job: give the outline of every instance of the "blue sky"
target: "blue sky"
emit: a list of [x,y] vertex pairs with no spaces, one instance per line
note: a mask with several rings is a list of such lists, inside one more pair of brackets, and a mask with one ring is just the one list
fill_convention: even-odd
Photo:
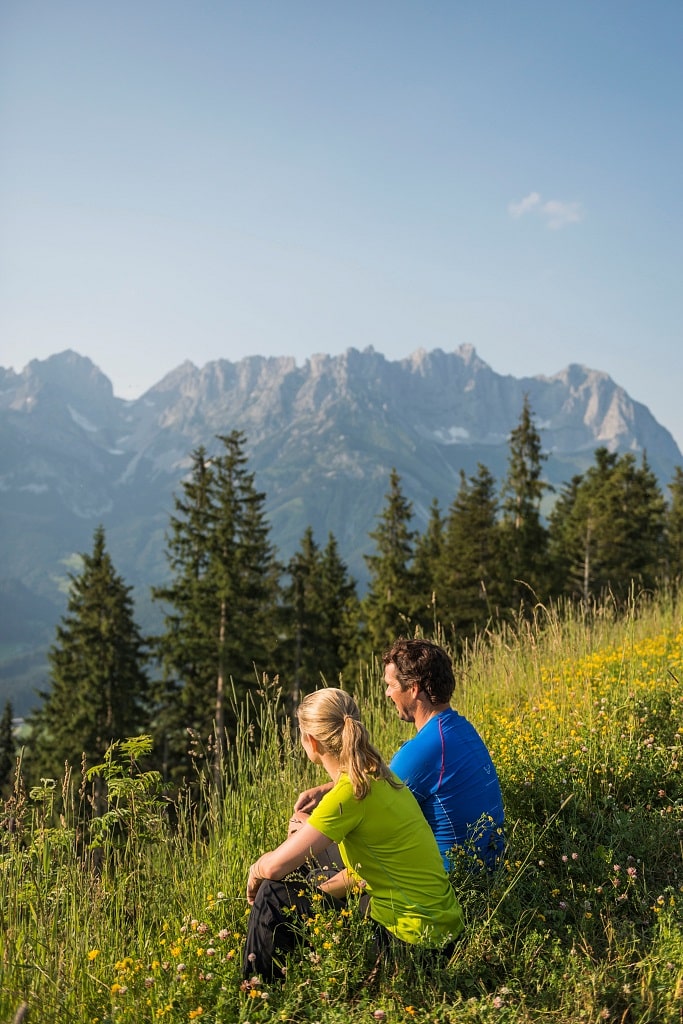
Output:
[[249,2],[5,0],[0,7],[0,365],[20,371],[29,360],[71,348],[93,359],[123,398],[135,397],[185,360],[239,359],[250,354],[308,356],[371,346],[394,360],[419,348],[452,350],[467,342],[497,372],[519,376],[554,373],[574,362],[607,372],[669,429],[683,449],[683,201],[683,4],[678,0],[506,0],[340,0]]

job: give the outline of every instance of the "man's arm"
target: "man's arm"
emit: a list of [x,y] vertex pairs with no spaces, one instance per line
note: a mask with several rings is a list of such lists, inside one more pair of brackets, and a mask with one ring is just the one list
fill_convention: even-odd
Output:
[[333,788],[334,784],[331,780],[330,782],[311,788],[300,793],[294,805],[294,818],[300,812],[304,812],[308,814],[316,807],[324,795]]

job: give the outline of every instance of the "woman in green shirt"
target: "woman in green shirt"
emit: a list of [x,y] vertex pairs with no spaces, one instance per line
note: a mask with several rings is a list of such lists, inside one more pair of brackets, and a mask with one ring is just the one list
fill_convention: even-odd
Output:
[[344,691],[328,687],[305,696],[297,711],[302,745],[311,761],[324,767],[334,784],[310,815],[298,814],[303,823],[279,847],[261,856],[249,869],[247,896],[251,909],[242,970],[246,980],[257,974],[263,981],[283,976],[284,959],[300,942],[300,921],[312,916],[314,889],[302,888],[300,879],[288,881],[287,876],[334,842],[338,843],[345,868],[316,886],[326,905],[340,906],[351,889],[362,887],[369,897],[369,914],[382,930],[407,944],[431,948],[448,948],[464,927],[462,913],[446,873],[434,835],[409,789],[392,773],[370,741],[354,700]]

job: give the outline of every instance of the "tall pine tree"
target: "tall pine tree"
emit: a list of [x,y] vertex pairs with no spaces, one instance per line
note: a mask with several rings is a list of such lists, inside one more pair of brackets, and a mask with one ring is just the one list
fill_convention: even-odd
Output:
[[106,547],[104,528],[95,529],[92,553],[82,555],[82,572],[72,575],[67,610],[57,630],[56,640],[49,653],[50,688],[41,693],[42,703],[28,718],[31,732],[27,762],[32,778],[43,776],[61,777],[66,762],[73,766],[80,766],[82,754],[90,765],[101,762],[111,742],[144,732],[147,727],[147,676],[144,668],[145,644],[134,619],[131,591],[116,571]]
[[352,676],[358,665],[360,604],[357,594],[356,582],[349,573],[346,563],[341,559],[335,535],[329,533],[327,543],[321,554],[320,566],[321,592],[326,641],[324,648],[328,657],[322,672],[329,685],[335,685],[340,673],[344,677]]
[[323,678],[330,685],[336,685],[340,675],[353,665],[356,656],[359,606],[356,594],[356,586],[339,555],[335,536],[330,533],[325,550],[320,550],[313,537],[312,529],[307,527],[299,547],[287,566],[289,581],[283,592],[283,609],[286,639],[280,653],[280,664],[284,666],[284,676],[288,692],[293,704],[298,703],[300,695],[316,688]]
[[16,744],[13,729],[13,711],[11,701],[6,701],[0,721],[0,798],[8,795],[11,788],[15,767],[16,749]]
[[438,612],[443,627],[450,635],[451,642],[458,647],[498,614],[501,599],[499,578],[500,552],[500,531],[497,519],[497,502],[494,479],[487,468],[480,462],[477,474],[467,478],[463,471],[459,491],[450,508],[445,522],[442,555],[436,578]]
[[364,556],[370,575],[368,590],[362,604],[366,639],[372,652],[378,653],[391,644],[397,635],[411,632],[410,613],[415,604],[415,583],[411,565],[416,532],[411,528],[412,505],[403,495],[400,478],[395,468],[391,471],[385,507],[378,518],[377,528],[368,535],[375,543],[375,554]]
[[510,434],[508,470],[501,492],[502,576],[506,605],[516,609],[545,598],[548,587],[546,560],[548,534],[541,517],[541,503],[544,493],[553,488],[542,478],[543,464],[547,457],[542,451],[540,436],[535,426],[528,396],[525,395],[519,424]]
[[667,505],[665,517],[666,552],[666,577],[669,583],[679,588],[683,579],[683,467],[677,466],[672,480],[668,486],[670,497]]
[[599,447],[595,453],[595,463],[585,474],[575,477],[563,490],[551,513],[549,553],[557,591],[589,601],[603,598],[607,592],[620,601],[626,600],[634,585],[638,588],[654,588],[661,576],[664,556],[665,504],[656,479],[644,457],[639,467],[631,452],[621,456]]
[[172,578],[167,585],[153,588],[153,597],[165,607],[165,630],[156,640],[155,649],[163,670],[163,682],[157,689],[156,728],[164,753],[162,769],[166,775],[181,775],[187,768],[188,731],[199,742],[198,753],[205,757],[213,746],[212,765],[219,774],[226,740],[235,731],[236,709],[231,699],[233,691],[239,703],[250,693],[256,694],[262,675],[271,670],[277,638],[278,567],[264,510],[265,495],[256,489],[244,450],[245,438],[240,431],[216,438],[223,448],[211,459],[202,447],[193,452],[191,472],[176,500],[166,547]]
[[298,550],[292,557],[287,566],[289,582],[283,591],[283,611],[285,623],[285,640],[281,647],[279,660],[287,691],[294,708],[298,704],[301,695],[316,688],[320,679],[322,646],[325,642],[325,624],[320,582],[320,550],[314,539],[310,525],[305,531]]
[[412,567],[415,595],[415,602],[412,612],[411,618],[423,635],[436,634],[438,630],[437,581],[442,561],[444,537],[444,522],[438,499],[433,498],[429,517],[425,531],[417,536],[415,541]]

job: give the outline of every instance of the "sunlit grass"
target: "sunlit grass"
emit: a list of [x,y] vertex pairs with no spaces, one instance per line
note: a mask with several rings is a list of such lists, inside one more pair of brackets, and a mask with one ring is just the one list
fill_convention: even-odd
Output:
[[[118,796],[114,816],[100,823],[100,850],[90,850],[80,829],[78,800],[59,779],[29,795],[17,790],[0,823],[0,1022],[11,1021],[23,1005],[30,1021],[82,1024],[201,1021],[560,1021],[680,1024],[683,1007],[683,622],[680,605],[642,601],[621,617],[609,605],[588,616],[539,609],[534,623],[478,641],[459,665],[456,705],[474,721],[492,751],[504,792],[509,843],[506,862],[497,876],[472,875],[461,857],[455,860],[452,877],[468,919],[467,933],[446,969],[403,962],[385,966],[371,983],[369,927],[354,908],[342,915],[319,911],[308,923],[310,946],[289,968],[285,986],[241,985],[241,947],[247,922],[246,871],[254,856],[280,842],[297,792],[319,780],[279,715],[276,689],[258,715],[244,711],[218,795],[205,786],[192,814],[181,799],[171,815],[153,777],[145,772],[142,741],[116,748],[107,769]],[[380,668],[375,664],[344,684],[356,694],[375,741],[387,758],[410,733],[385,698]]]

